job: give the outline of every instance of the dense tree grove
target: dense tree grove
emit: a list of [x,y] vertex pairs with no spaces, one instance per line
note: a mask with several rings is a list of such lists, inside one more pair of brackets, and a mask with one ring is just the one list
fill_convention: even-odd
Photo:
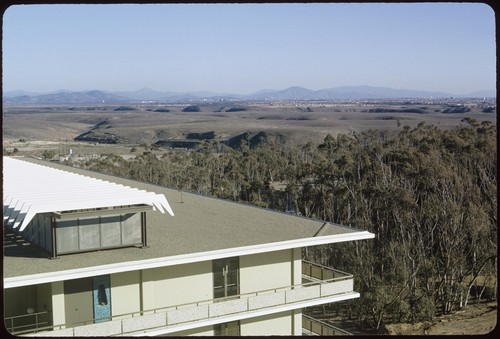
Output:
[[321,144],[306,143],[300,146],[267,145],[251,148],[242,143],[240,152],[213,141],[207,141],[199,151],[169,150],[159,158],[148,151],[128,161],[119,156],[109,154],[81,165],[93,170],[232,200],[246,202],[273,209],[365,229],[374,233],[376,239],[310,248],[303,253],[308,258],[354,274],[357,289],[362,297],[341,310],[350,314],[366,326],[378,329],[383,323],[421,321],[465,307],[470,300],[496,299],[497,223],[497,174],[496,126],[488,122],[479,123],[466,117],[457,128],[445,130],[423,123],[412,129],[406,125],[396,132],[372,130],[360,133],[342,134],[335,137],[328,135]]

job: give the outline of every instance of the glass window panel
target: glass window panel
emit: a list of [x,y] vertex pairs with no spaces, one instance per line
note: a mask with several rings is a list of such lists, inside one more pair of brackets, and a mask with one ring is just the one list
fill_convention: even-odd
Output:
[[239,294],[239,258],[225,258],[213,261],[214,293],[214,298],[220,298],[237,295]]
[[63,253],[75,251],[78,251],[78,228],[76,220],[66,220],[57,222],[57,226],[56,233],[57,231],[56,240],[57,249],[58,253]]
[[112,247],[121,245],[121,233],[120,216],[112,216],[108,217],[101,217],[101,247]]
[[240,334],[240,325],[239,321],[233,321],[235,322],[226,323],[226,335],[229,336],[239,336]]
[[240,334],[240,323],[239,321],[236,321],[232,322],[214,325],[213,330],[214,328],[214,336],[239,336]]
[[80,250],[96,249],[100,247],[100,229],[99,218],[90,218],[86,219],[79,219],[79,238]]
[[227,289],[227,296],[233,296],[238,294],[238,286],[234,285],[232,286],[228,286]]
[[123,216],[122,225],[122,241],[123,245],[131,245],[140,244],[142,241],[142,237],[141,216],[139,212],[134,214],[127,214]]
[[225,296],[225,291],[223,287],[221,288],[215,288],[214,291],[214,299],[220,298],[224,298]]
[[223,288],[224,284],[224,276],[222,272],[219,272],[215,273],[214,271],[214,288]]

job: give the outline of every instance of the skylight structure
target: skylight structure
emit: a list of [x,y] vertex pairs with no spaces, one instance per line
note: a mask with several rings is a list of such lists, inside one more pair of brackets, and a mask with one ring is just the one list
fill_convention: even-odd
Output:
[[[167,212],[173,216],[173,211],[164,195],[146,191],[37,164],[13,158],[3,157],[3,214],[4,226],[19,233],[26,233],[31,234],[28,240],[32,241],[36,236],[40,239],[39,232],[50,233],[49,227],[56,228],[58,220],[60,225],[66,225],[60,230],[61,236],[65,233],[68,237],[61,245],[65,246],[67,241],[88,232],[87,240],[75,240],[80,242],[79,246],[72,246],[70,251],[80,251],[83,243],[83,248],[101,248],[103,233],[109,238],[109,229],[114,229],[121,234],[125,232],[137,234],[133,223],[142,225],[143,233],[140,237],[145,238],[145,214],[140,218],[129,218],[135,214],[144,212],[148,210],[158,210],[162,213]],[[110,238],[122,238],[111,242],[115,247],[139,242],[139,235],[133,236],[134,242],[123,241],[124,236],[116,234]],[[108,222],[113,215],[119,219],[113,221],[111,227],[103,222],[102,216],[107,216]],[[57,243],[53,236],[51,247]],[[125,220],[130,224],[124,230]],[[70,232],[71,227],[77,227]],[[82,227],[83,223],[88,226]]]

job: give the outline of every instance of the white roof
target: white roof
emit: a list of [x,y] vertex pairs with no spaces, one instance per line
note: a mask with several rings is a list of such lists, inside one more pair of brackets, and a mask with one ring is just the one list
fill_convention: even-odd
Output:
[[9,157],[3,157],[3,204],[4,224],[23,231],[35,215],[39,213],[60,212],[68,211],[144,204],[149,205],[163,213],[167,212],[173,216],[174,214],[165,196],[163,195],[77,174]]

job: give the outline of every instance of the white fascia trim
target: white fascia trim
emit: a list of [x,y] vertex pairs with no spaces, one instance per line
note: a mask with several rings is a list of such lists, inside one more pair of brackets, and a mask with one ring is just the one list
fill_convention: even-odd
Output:
[[294,310],[312,306],[359,298],[360,294],[357,292],[352,292],[344,294],[332,296],[323,298],[294,303],[289,305],[277,306],[269,307],[269,308],[246,312],[238,314],[223,316],[212,319],[171,326],[167,328],[141,332],[124,334],[126,336],[156,336],[164,334],[193,329],[217,324],[246,319],[272,314]]
[[124,262],[118,263],[52,272],[35,274],[8,278],[4,278],[4,288],[9,288],[34,285],[102,275],[142,270],[147,269],[193,263],[224,258],[270,252],[282,250],[327,244],[368,239],[375,238],[374,234],[367,231],[354,232],[341,234],[297,239],[271,243],[246,246],[226,249],[180,255],[135,261]]

